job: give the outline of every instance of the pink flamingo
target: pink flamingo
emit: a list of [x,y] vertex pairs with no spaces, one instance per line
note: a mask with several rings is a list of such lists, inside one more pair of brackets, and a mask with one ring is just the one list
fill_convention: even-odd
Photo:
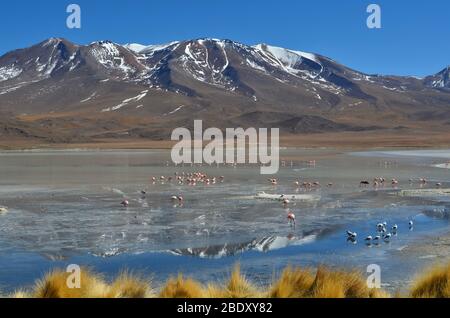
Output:
[[296,223],[296,217],[294,213],[290,211],[287,216],[287,218],[289,222],[290,225],[294,225],[295,227]]

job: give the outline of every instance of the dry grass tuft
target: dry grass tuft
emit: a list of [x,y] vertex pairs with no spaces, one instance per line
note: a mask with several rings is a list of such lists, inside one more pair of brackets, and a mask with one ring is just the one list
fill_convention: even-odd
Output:
[[[357,271],[334,270],[324,267],[319,267],[317,271],[299,268],[287,267],[276,281],[263,292],[249,281],[240,271],[240,266],[236,265],[229,279],[223,284],[208,284],[206,287],[192,278],[184,278],[181,274],[177,277],[170,278],[163,286],[158,296],[162,298],[257,298],[261,297],[284,298],[387,298],[392,296],[382,290],[368,288],[365,276]],[[60,270],[54,270],[35,283],[34,287],[29,292],[25,290],[18,290],[7,297],[11,298],[142,298],[155,297],[152,290],[150,281],[140,276],[124,271],[111,284],[107,284],[102,277],[86,269],[81,270],[81,289],[70,289],[67,284],[67,280],[70,274]],[[443,266],[437,266],[428,271],[416,280],[408,296],[416,298],[450,298],[450,264]],[[393,297],[402,297],[398,291]]]
[[269,297],[274,298],[301,298],[306,296],[308,292],[314,281],[314,276],[310,270],[305,270],[298,268],[293,268],[289,265],[282,273],[279,279],[274,283],[270,289],[269,293]]
[[204,297],[207,298],[225,298],[225,292],[223,287],[217,284],[210,283],[212,284],[208,284],[206,288],[204,290]]
[[153,294],[150,281],[141,276],[124,271],[117,277],[109,287],[106,296],[108,298],[152,298]]
[[317,272],[315,280],[311,287],[310,296],[316,298],[369,298],[383,295],[383,294],[375,289],[370,289],[367,285],[366,280],[362,274],[356,271],[350,271],[350,272],[338,270],[334,271],[324,267],[320,267]]
[[23,290],[17,290],[8,296],[7,298],[11,298],[24,299],[31,298],[31,296],[27,291]]
[[259,298],[263,296],[262,292],[259,291],[245,276],[241,274],[240,267],[239,265],[236,265],[229,278],[224,284],[208,284],[206,288],[202,288],[202,297],[207,298]]
[[226,298],[256,298],[261,296],[257,288],[249,282],[249,281],[245,276],[241,274],[240,266],[236,265],[234,269],[228,282],[223,290],[224,295],[222,295]]
[[417,278],[415,283],[414,283],[410,293],[410,296],[414,298],[450,298],[450,264],[443,266],[436,266],[427,271],[422,275]]
[[181,274],[176,278],[170,278],[164,286],[161,291],[159,295],[162,298],[201,298],[205,297],[203,286],[199,283],[192,279],[189,278],[185,279]]
[[262,293],[253,285],[250,282],[245,276],[241,274],[240,266],[236,265],[232,272],[228,281],[224,285],[210,284],[206,287],[205,296],[209,298],[258,298],[262,297]]
[[45,275],[44,278],[36,282],[32,293],[32,297],[37,298],[105,298],[108,288],[108,287],[101,277],[91,272],[87,269],[81,269],[81,288],[69,288],[67,282],[67,281],[71,274],[61,270],[55,270]]
[[334,271],[324,267],[320,267],[314,275],[312,270],[308,270],[297,268],[288,267],[283,272],[280,278],[272,286],[269,292],[269,296],[275,298],[369,298],[388,297],[388,294],[380,290],[368,288],[364,276],[357,272]]

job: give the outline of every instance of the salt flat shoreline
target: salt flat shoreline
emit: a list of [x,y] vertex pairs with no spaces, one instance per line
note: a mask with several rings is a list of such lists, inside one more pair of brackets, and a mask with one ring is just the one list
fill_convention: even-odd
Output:
[[[44,144],[26,147],[18,146],[7,146],[0,144],[0,153],[16,153],[63,152],[95,152],[130,151],[167,151],[171,150],[174,143],[167,142],[171,145],[152,144],[141,144],[137,145],[132,143],[128,144],[124,144],[120,143],[116,144],[112,143],[104,144],[85,144],[81,145],[73,144]],[[352,153],[358,153],[371,152],[388,155],[388,152],[419,151],[441,151],[450,149],[450,144],[437,147],[404,146],[354,147],[326,146],[303,146],[281,145],[279,150],[303,150],[332,151],[333,154],[345,152]],[[439,168],[447,168],[447,163],[437,164],[435,166]],[[450,167],[450,162],[448,166]]]
[[[299,134],[289,134],[280,136],[280,145],[284,148],[308,148],[315,149],[326,148],[344,150],[401,149],[450,149],[450,132],[445,130],[441,131],[431,131],[416,129],[410,129],[405,131],[393,130],[370,132],[346,132]],[[107,138],[97,139],[92,139],[88,141],[80,141],[74,140],[64,143],[52,143],[43,139],[21,138],[6,138],[0,135],[0,150],[49,149],[145,149],[170,149],[178,142],[169,140],[169,136],[163,140],[153,140],[138,138],[116,139]]]

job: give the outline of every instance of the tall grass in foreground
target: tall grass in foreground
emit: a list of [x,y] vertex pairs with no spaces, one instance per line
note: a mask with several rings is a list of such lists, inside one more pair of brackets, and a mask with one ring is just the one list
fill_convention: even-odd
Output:
[[414,298],[450,298],[450,263],[444,266],[436,266],[417,278],[415,282],[412,287],[411,291],[410,296]]
[[282,273],[280,278],[274,283],[269,291],[269,296],[273,298],[382,298],[390,296],[383,291],[376,289],[372,289],[368,288],[365,277],[360,273],[355,271],[350,272],[338,270],[331,270],[325,267],[320,267],[314,274],[314,271],[297,268],[287,267]]
[[102,277],[94,273],[87,269],[83,269],[81,273],[81,288],[69,288],[67,282],[70,274],[60,270],[55,270],[45,275],[42,279],[37,281],[31,291],[30,296],[36,298],[91,298],[104,297],[108,288],[107,284],[103,281]]
[[[7,297],[14,298],[151,298],[155,297],[168,298],[292,298],[384,298],[392,296],[382,290],[367,288],[366,278],[363,274],[356,271],[333,270],[321,266],[317,270],[287,267],[270,286],[256,286],[241,273],[240,267],[236,266],[230,275],[229,279],[221,283],[210,283],[205,285],[191,278],[186,278],[181,274],[175,277],[170,278],[157,289],[153,289],[151,281],[142,276],[123,271],[113,282],[108,282],[101,276],[87,269],[82,270],[80,289],[71,289],[67,287],[67,280],[69,274],[61,270],[53,270],[39,280],[29,290],[21,289]],[[450,264],[443,266],[435,266],[417,278],[406,295],[396,294],[395,297],[401,297],[428,298],[433,297],[446,298],[450,297]]]

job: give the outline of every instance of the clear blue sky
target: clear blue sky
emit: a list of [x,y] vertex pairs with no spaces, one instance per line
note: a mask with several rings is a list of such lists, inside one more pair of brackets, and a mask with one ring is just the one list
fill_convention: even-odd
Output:
[[[57,0],[29,1],[17,0],[13,1],[2,1],[0,15],[0,55],[10,50],[29,46],[50,37],[63,37],[80,44],[107,39],[120,43],[135,42],[145,44],[165,43],[169,41],[203,37],[228,38],[248,44],[266,43],[284,47],[323,54],[358,70],[371,73],[425,76],[437,72],[450,64],[450,0],[411,1],[405,0],[242,0],[130,0],[126,1],[110,0]],[[82,9],[82,30],[70,30],[66,28],[66,6],[71,3],[78,3]],[[371,3],[378,3],[382,9],[382,30],[369,30],[366,25],[366,6]]]

